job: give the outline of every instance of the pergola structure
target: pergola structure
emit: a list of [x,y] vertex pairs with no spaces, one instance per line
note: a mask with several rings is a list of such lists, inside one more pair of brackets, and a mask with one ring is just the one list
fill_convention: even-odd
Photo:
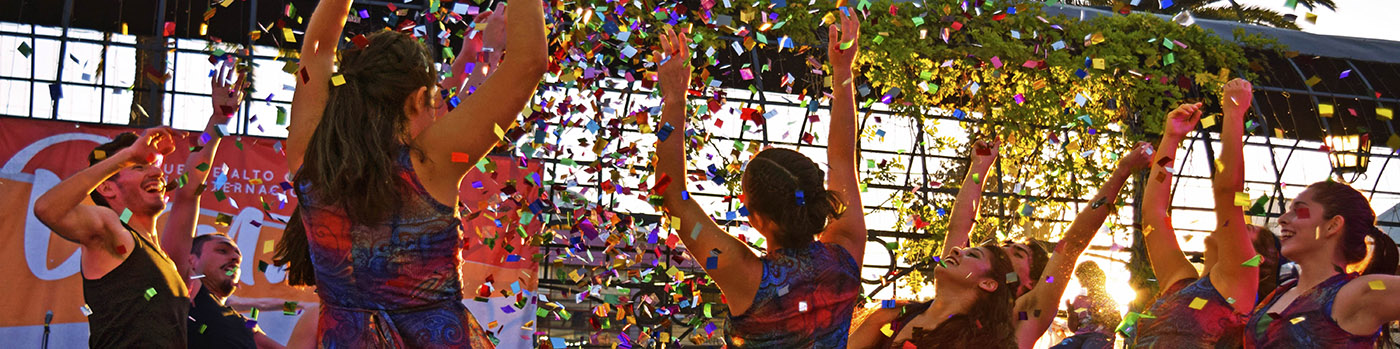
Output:
[[[293,6],[307,18],[316,1],[242,0],[224,8],[208,28],[198,28],[202,3],[161,0],[127,0],[120,8],[164,8],[150,13],[114,14],[73,8],[74,0],[24,2],[0,12],[2,50],[21,40],[36,48],[43,42],[57,45],[57,71],[43,71],[33,59],[27,69],[9,69],[0,76],[0,85],[12,99],[25,98],[24,108],[0,108],[2,117],[54,119],[139,126],[170,125],[194,130],[199,125],[182,125],[176,112],[190,99],[201,100],[198,87],[182,86],[179,74],[203,75],[200,64],[210,44],[180,38],[168,53],[165,37],[200,38],[207,34],[253,50],[233,53],[276,71],[291,59],[278,50],[298,48],[299,44],[265,38],[283,36],[278,27],[298,30],[306,25],[285,22]],[[1291,197],[1317,175],[1317,159],[1326,159],[1331,171],[1355,183],[1377,202],[1400,203],[1400,175],[1384,176],[1398,155],[1386,142],[1396,136],[1395,121],[1377,114],[1400,107],[1400,42],[1329,36],[1198,18],[1196,24],[1227,38],[1236,30],[1263,34],[1288,47],[1289,52],[1249,51],[1249,56],[1271,69],[1261,70],[1255,83],[1254,130],[1245,142],[1251,164],[1248,185],[1267,188],[1273,198]],[[541,98],[575,95],[596,103],[585,112],[556,115],[543,122],[560,144],[589,136],[606,143],[602,148],[576,147],[569,151],[541,152],[532,158],[545,162],[546,181],[571,184],[559,197],[582,198],[563,207],[605,206],[645,223],[658,223],[658,214],[643,202],[603,189],[609,172],[650,166],[608,157],[626,145],[605,140],[593,127],[615,130],[618,139],[648,139],[636,126],[607,124],[633,111],[660,105],[639,80],[599,79],[583,89],[557,81],[541,89]],[[781,82],[786,80],[819,84],[820,77],[807,74],[805,55],[755,48],[741,53],[724,50],[715,53],[719,67],[771,66],[771,71],[754,70],[751,80],[735,73],[718,76],[727,108],[778,111],[767,122],[774,126],[745,130],[737,119],[726,127],[718,125],[713,140],[719,143],[755,143],[796,148],[816,158],[825,150],[823,137],[804,142],[805,134],[819,134],[806,114],[825,114],[825,106],[810,109]],[[958,188],[929,183],[929,174],[966,159],[959,154],[936,151],[924,144],[926,124],[946,124],[945,131],[972,120],[948,115],[927,115],[924,121],[910,120],[875,105],[860,114],[882,119],[891,134],[888,141],[861,141],[861,158],[904,163],[905,173],[869,185],[870,197],[883,198],[897,192],[915,191],[921,195],[952,197]],[[888,200],[865,200],[871,229],[863,275],[870,298],[909,297],[890,286],[915,266],[899,258],[892,246],[932,236],[898,229],[887,219],[895,209]],[[114,68],[98,79],[65,72],[65,67],[93,63],[68,54],[80,47],[100,47],[108,65],[129,61],[133,67],[166,65],[174,71],[165,84],[142,84],[144,69],[125,68],[134,76],[113,76]],[[291,91],[275,91],[286,79],[267,75],[269,94],[251,94],[237,120],[236,134],[279,137],[285,131],[261,128],[253,119],[289,107]],[[1131,251],[1143,251],[1134,222],[1142,185],[1133,185],[1135,192],[1125,216],[1135,217],[1108,228],[1119,232],[1109,243],[1092,246],[1087,253],[1139,265],[1146,260]],[[1206,128],[1183,154],[1189,164],[1178,175],[1178,187],[1209,187],[1213,134]],[[621,333],[620,326],[599,332],[592,317],[579,316],[570,320],[540,319],[538,329],[553,336],[596,339],[582,342],[592,345],[609,342],[601,333]],[[555,300],[591,287],[556,276],[597,265],[570,262],[540,264],[540,290]],[[675,338],[687,338],[703,331],[709,321],[695,321],[705,310],[683,306],[675,313],[636,318],[639,326],[657,326],[669,321]],[[663,287],[670,281],[659,276],[649,281],[606,285],[605,294],[654,299],[653,309],[675,305]],[[366,19],[393,16],[387,5],[420,13],[430,5],[425,1],[356,1],[356,9],[367,9]],[[95,110],[90,101],[80,107],[58,103],[49,95],[51,86],[97,89]],[[704,269],[675,249],[661,249],[662,254],[645,256],[654,265],[672,265],[689,274],[704,274]],[[726,201],[724,186],[714,185],[692,193],[707,204],[736,211],[738,201]],[[1113,15],[1104,9],[1051,5],[1045,11],[1074,18]],[[1209,213],[1210,202],[1178,198],[1173,203],[1180,216]],[[989,202],[1020,195],[999,178],[985,186]],[[1368,134],[1370,146],[1343,149],[1340,136]],[[1282,213],[1283,204],[1275,201],[1255,221],[1265,225]],[[1400,217],[1381,216],[1380,226],[1393,236],[1400,235]],[[585,253],[606,264],[605,246],[594,246],[569,254]],[[1209,226],[1182,224],[1181,235],[1206,234]],[[574,247],[557,241],[543,247],[555,257]],[[575,305],[582,313],[607,299],[589,298]],[[1370,165],[1354,166],[1342,160],[1341,151],[1351,151],[1351,162],[1366,159]],[[368,30],[384,24],[368,19],[349,30]],[[989,216],[1016,216],[1016,210],[1002,205]],[[635,175],[616,183],[636,190],[640,181]],[[427,24],[422,32],[426,38],[438,38],[438,28]],[[742,235],[736,217],[719,222]],[[717,289],[702,288],[702,298],[718,299]],[[1044,197],[1079,204],[1085,203],[1080,197]],[[444,48],[444,40],[428,39],[435,51]],[[98,111],[96,116],[75,117],[81,109]],[[569,220],[552,223],[567,233]],[[722,318],[724,307],[716,307],[710,315]],[[130,33],[134,36],[92,34],[92,29],[100,33]],[[1294,164],[1295,155],[1310,162]],[[718,336],[703,343],[718,344]],[[1268,161],[1252,155],[1268,154]],[[1332,154],[1319,148],[1327,144]]]

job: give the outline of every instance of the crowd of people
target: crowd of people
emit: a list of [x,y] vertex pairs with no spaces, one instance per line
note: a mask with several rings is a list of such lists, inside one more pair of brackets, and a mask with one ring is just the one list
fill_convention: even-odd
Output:
[[[1217,226],[1206,241],[1204,268],[1199,271],[1183,254],[1172,226],[1170,196],[1177,147],[1202,117],[1202,104],[1183,104],[1167,115],[1159,145],[1140,143],[1127,154],[1051,252],[1035,241],[970,243],[984,184],[1000,153],[998,140],[976,141],[968,174],[958,194],[940,253],[929,264],[934,298],[901,300],[857,316],[862,303],[860,275],[867,237],[857,166],[858,125],[853,85],[861,22],[843,14],[829,29],[827,54],[832,86],[827,172],[802,153],[782,148],[762,148],[743,167],[741,191],[748,223],[769,242],[762,254],[722,229],[687,191],[687,100],[692,85],[691,42],[685,29],[652,33],[659,39],[657,88],[663,100],[660,124],[673,130],[658,142],[653,190],[666,216],[679,221],[679,238],[695,260],[715,260],[708,274],[724,295],[729,310],[724,340],[733,347],[906,348],[1032,347],[1064,311],[1075,334],[1055,347],[1080,348],[1143,347],[1348,347],[1373,347],[1390,339],[1381,332],[1400,318],[1400,289],[1395,244],[1376,227],[1376,216],[1364,195],[1344,183],[1316,182],[1290,201],[1275,231],[1249,224],[1234,195],[1244,190],[1243,123],[1254,93],[1249,82],[1237,79],[1223,85],[1222,151],[1213,187]],[[351,0],[332,0],[319,3],[305,32],[285,154],[297,196],[296,211],[277,249],[277,263],[288,264],[290,284],[314,288],[320,302],[312,310],[314,330],[296,331],[292,347],[360,348],[493,347],[485,331],[465,305],[459,268],[464,243],[457,191],[464,175],[494,147],[532,97],[549,64],[543,10],[539,1],[514,2],[478,16],[489,23],[484,61],[470,72],[460,62],[443,82],[427,47],[409,34],[385,30],[344,43],[342,35]],[[220,139],[215,129],[237,111],[246,82],[228,60],[212,78],[214,115],[197,141],[181,181],[168,180],[160,169],[163,155],[188,142],[169,127],[122,135],[92,151],[88,168],[66,179],[35,202],[35,215],[61,237],[81,245],[84,298],[92,311],[90,345],[104,348],[281,347],[244,318],[232,296],[239,282],[240,248],[224,234],[195,235],[200,195]],[[1134,326],[1128,326],[1104,290],[1105,274],[1095,263],[1079,261],[1134,174],[1150,170],[1143,198],[1143,236],[1161,293]],[[1062,306],[1061,301],[1072,278],[1084,285],[1085,294]],[[443,105],[444,88],[463,98],[453,109]],[[1296,264],[1295,277],[1279,280],[1284,263]],[[164,213],[169,221],[157,232],[155,220]]]

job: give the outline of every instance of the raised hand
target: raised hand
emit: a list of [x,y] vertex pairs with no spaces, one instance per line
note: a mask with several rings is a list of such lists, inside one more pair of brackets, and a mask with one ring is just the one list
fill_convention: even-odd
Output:
[[1226,111],[1236,111],[1238,115],[1242,115],[1252,103],[1252,84],[1245,80],[1237,78],[1228,82],[1223,86],[1222,99],[1222,108]]
[[[505,3],[501,1],[492,11],[488,11],[489,15],[483,14],[485,19],[486,28],[483,32],[482,41],[483,47],[495,50],[500,50],[504,49],[506,42],[506,22]],[[499,51],[495,54],[499,55]]]
[[663,99],[683,98],[689,85],[692,73],[692,68],[690,62],[690,55],[689,40],[686,36],[689,30],[675,31],[668,27],[664,34],[660,35],[661,55],[662,61],[658,76]]
[[124,154],[129,165],[141,164],[146,165],[156,164],[165,155],[172,153],[175,149],[176,142],[174,136],[174,130],[167,126],[146,129],[140,137],[130,146],[120,151],[119,154]]
[[1120,170],[1139,171],[1148,168],[1151,162],[1153,148],[1151,144],[1146,142],[1138,142],[1135,148],[1119,160],[1118,165]]
[[[246,73],[238,71],[237,64],[229,60],[217,67],[215,74],[210,79],[212,105],[214,111],[210,121],[210,125],[226,124],[241,106],[247,84]],[[232,84],[228,83],[232,80]]]
[[830,26],[828,36],[829,40],[828,51],[828,55],[830,63],[834,69],[839,69],[844,68],[849,69],[857,56],[859,49],[859,38],[860,24],[857,19],[851,18],[843,12],[840,16],[839,23],[839,29],[836,23]]
[[1164,136],[1170,136],[1176,138],[1181,138],[1194,129],[1201,116],[1201,103],[1193,104],[1182,104],[1167,115],[1163,130]]

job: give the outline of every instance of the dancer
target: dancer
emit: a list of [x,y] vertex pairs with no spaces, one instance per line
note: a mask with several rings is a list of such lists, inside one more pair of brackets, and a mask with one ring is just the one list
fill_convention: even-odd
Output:
[[1278,260],[1274,254],[1260,255],[1255,250],[1272,250],[1272,232],[1247,224],[1241,207],[1235,203],[1236,193],[1243,192],[1243,121],[1252,100],[1252,88],[1249,82],[1236,78],[1224,85],[1221,100],[1223,110],[1221,167],[1213,182],[1217,227],[1206,240],[1205,266],[1201,276],[1182,253],[1169,217],[1174,160],[1181,141],[1196,125],[1201,115],[1201,104],[1183,104],[1168,114],[1163,129],[1163,136],[1155,158],[1155,165],[1145,188],[1143,209],[1144,239],[1153,270],[1160,285],[1166,285],[1158,299],[1138,323],[1133,341],[1136,347],[1162,346],[1207,348],[1240,346],[1246,314],[1252,309],[1262,283],[1271,283],[1276,280]]
[[[232,62],[226,62],[211,78],[212,112],[200,141],[193,142],[198,149],[189,155],[185,167],[187,171],[174,186],[167,182],[161,167],[164,156],[173,152],[176,146],[173,130],[167,127],[147,128],[140,137],[132,133],[120,134],[112,141],[97,147],[88,156],[90,167],[61,182],[35,201],[35,216],[59,236],[81,246],[84,297],[89,314],[89,346],[96,348],[186,348],[186,326],[190,295],[185,285],[188,258],[179,258],[188,247],[171,246],[165,241],[182,236],[192,237],[199,210],[199,196],[222,134],[216,127],[226,124],[239,108],[245,83],[241,74],[236,74]],[[163,234],[157,233],[156,222],[169,200],[172,208]],[[95,205],[81,205],[84,197],[90,197]],[[228,84],[234,75],[238,75],[237,82]]]
[[993,348],[1010,348],[1016,346],[1011,315],[1014,303],[1015,283],[1009,275],[1016,275],[1005,248],[992,245],[967,249],[955,248],[948,253],[933,270],[933,286],[937,295],[932,301],[905,305],[892,321],[864,323],[852,336],[851,348],[903,348],[908,343],[920,348],[968,348],[978,346]]
[[227,123],[229,116],[238,109],[243,99],[243,90],[247,87],[246,74],[238,71],[234,60],[224,60],[211,79],[211,96],[216,113],[222,116],[212,118],[205,131],[212,139],[186,160],[184,167],[188,172],[183,176],[188,183],[171,194],[172,215],[166,224],[167,233],[161,234],[161,244],[184,279],[191,298],[186,334],[189,346],[201,348],[278,348],[282,346],[270,339],[256,325],[247,327],[247,321],[232,307],[225,304],[237,286],[240,270],[241,253],[236,245],[227,235],[211,234],[195,237],[196,223],[204,184],[219,144],[217,126]]
[[[1076,216],[1061,242],[1054,256],[1050,258],[1045,268],[1049,275],[1034,274],[1033,278],[1022,277],[1019,271],[1007,276],[1008,284],[1015,283],[1017,290],[1030,289],[1016,298],[1014,308],[1008,316],[1013,316],[1016,345],[1022,347],[1031,347],[1050,326],[1058,310],[1059,302],[1079,257],[1115,206],[1118,194],[1131,174],[1147,167],[1150,148],[1146,143],[1140,143],[1129,154],[1121,158],[1113,174],[1101,187],[1088,206]],[[907,318],[898,314],[918,312],[916,303],[907,306],[876,310],[852,335],[852,348],[880,347],[885,337],[898,337],[899,333],[887,335],[879,331],[887,324],[902,328]],[[1034,256],[1031,250],[1023,245],[1009,244],[1003,248],[1009,250],[1008,257],[1016,264],[1025,264],[1026,270],[1031,270],[1030,262]],[[967,242],[967,237],[955,237],[948,241]],[[966,233],[949,231],[949,235]],[[935,302],[941,296],[935,295]],[[1015,254],[1023,256],[1018,259]]]
[[510,127],[532,95],[548,64],[542,5],[538,0],[506,5],[506,57],[497,71],[456,108],[433,121],[437,79],[430,53],[415,37],[391,31],[375,32],[341,54],[338,67],[333,64],[350,0],[322,2],[314,12],[305,37],[286,150],[288,167],[295,170],[295,187],[305,228],[310,261],[290,261],[292,266],[312,264],[321,307],[318,335],[320,347],[426,347],[491,347],[485,333],[464,306],[458,269],[463,238],[456,205],[461,178],[501,139],[494,134]]
[[[1396,265],[1360,265],[1368,256],[1366,239],[1370,237],[1374,244],[1372,255],[1394,255],[1396,247],[1376,226],[1376,216],[1365,196],[1347,184],[1324,180],[1310,185],[1291,202],[1288,210],[1279,219],[1283,256],[1299,264],[1299,276],[1281,285],[1259,303],[1245,325],[1245,347],[1250,348],[1318,347],[1339,348],[1370,348],[1376,346],[1383,326],[1400,318],[1400,276],[1395,275]],[[1371,274],[1349,273],[1349,268],[1361,267]]]
[[240,273],[238,266],[242,259],[241,251],[231,238],[221,232],[195,237],[191,244],[189,263],[195,273],[189,283],[192,299],[187,330],[189,346],[196,348],[282,348],[283,346],[267,336],[257,324],[244,317],[229,302],[229,298],[236,289]]
[[[730,315],[727,332],[729,342],[736,347],[845,347],[852,315],[860,288],[858,272],[867,238],[855,169],[857,132],[851,67],[857,53],[858,21],[842,15],[839,30],[834,24],[829,30],[829,55],[833,69],[834,97],[828,157],[831,171],[828,188],[823,185],[824,172],[806,156],[791,150],[774,148],[761,151],[748,163],[742,179],[743,199],[751,224],[768,240],[768,254],[758,257],[741,241],[723,231],[696,202],[683,194],[686,189],[686,99],[691,73],[688,33],[668,30],[661,37],[661,50],[666,56],[660,68],[660,87],[664,101],[662,123],[675,128],[669,137],[662,137],[658,150],[657,168],[661,176],[655,190],[663,198],[665,213],[680,219],[680,237],[695,260],[707,260],[708,275],[713,278],[727,299]],[[848,206],[857,210],[852,213],[843,212]],[[837,47],[850,42],[847,49]]]
[[1114,302],[1108,294],[1105,288],[1106,276],[1098,264],[1092,261],[1080,262],[1075,271],[1075,277],[1086,293],[1075,297],[1071,302],[1067,302],[1068,326],[1075,334],[1052,347],[1058,349],[1083,348],[1113,348],[1115,340],[1114,330],[1120,323],[1121,317]]

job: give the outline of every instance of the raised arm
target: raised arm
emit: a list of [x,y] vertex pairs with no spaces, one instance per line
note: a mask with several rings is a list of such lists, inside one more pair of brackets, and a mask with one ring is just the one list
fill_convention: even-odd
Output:
[[[1019,346],[1023,348],[1031,347],[1050,326],[1057,313],[1059,301],[1072,275],[1080,255],[1087,247],[1107,217],[1115,211],[1115,203],[1124,184],[1133,173],[1146,168],[1149,163],[1149,144],[1141,141],[1135,149],[1121,159],[1113,174],[1100,188],[1098,192],[1089,203],[1076,217],[1054,252],[1036,285],[1031,291],[1016,300],[1016,337]],[[1024,321],[1018,319],[1023,311],[1026,315]],[[1048,276],[1051,282],[1046,282]]]
[[1237,312],[1248,313],[1253,310],[1258,286],[1258,267],[1242,265],[1256,256],[1251,237],[1247,232],[1243,208],[1236,204],[1236,194],[1244,191],[1244,168],[1242,152],[1243,132],[1243,120],[1252,101],[1252,85],[1243,79],[1234,79],[1225,84],[1221,102],[1224,116],[1221,135],[1222,149],[1220,160],[1223,166],[1213,182],[1217,226],[1211,235],[1216,244],[1215,255],[1219,260],[1212,262],[1211,281],[1223,296],[1234,300],[1233,305]]
[[1337,293],[1333,317],[1340,326],[1348,332],[1361,335],[1374,333],[1391,322],[1400,321],[1400,302],[1394,301],[1400,298],[1400,276],[1379,274],[1361,275],[1348,283]]
[[[243,99],[243,91],[246,86],[245,74],[237,72],[237,66],[231,62],[226,62],[216,70],[211,80],[211,95],[213,111],[202,134],[209,137],[207,142],[200,144],[200,149],[191,153],[185,162],[184,168],[186,172],[182,177],[185,181],[182,186],[170,193],[171,209],[164,228],[160,235],[162,249],[172,260],[183,279],[188,281],[190,276],[189,256],[200,208],[200,194],[206,181],[219,145],[222,133],[218,130],[218,126],[227,124],[240,107]],[[237,75],[236,82],[231,85],[227,82]]]
[[[856,116],[854,94],[852,86],[854,74],[852,66],[859,49],[859,21],[842,14],[840,20],[841,24],[840,33],[842,37],[838,40],[838,28],[833,24],[829,29],[829,55],[833,71],[832,79],[834,100],[831,109],[832,121],[830,125],[828,155],[830,174],[827,184],[831,190],[841,193],[847,211],[821,234],[820,240],[825,243],[835,243],[846,249],[852,256],[858,265],[862,264],[867,235],[856,164],[857,160],[856,139],[859,131]],[[851,45],[845,49],[840,48],[848,41]]]
[[337,47],[352,0],[329,0],[318,3],[305,33],[300,54],[301,69],[295,74],[296,85],[290,112],[291,121],[288,130],[288,136],[284,150],[289,171],[294,175],[299,170],[308,144],[323,115],[329,92],[329,85],[333,71]]
[[[429,180],[430,191],[455,192],[460,183],[460,179],[502,139],[495,134],[496,130],[508,131],[535,91],[548,65],[546,34],[541,0],[518,0],[505,6],[507,39],[504,50],[508,54],[497,71],[473,94],[464,98],[458,108],[450,111],[414,139],[413,143],[424,151]],[[465,154],[467,161],[453,161],[455,152]]]
[[[463,38],[463,46],[451,65],[450,75],[442,80],[441,85],[442,89],[457,88],[459,96],[466,96],[474,88],[480,85],[494,71],[500,60],[500,54],[492,51],[496,48],[503,48],[505,40],[505,2],[499,2],[495,9],[478,14],[474,20],[477,30]],[[439,118],[447,112],[447,104],[440,104],[438,110]],[[466,66],[472,64],[471,70]],[[485,60],[477,60],[484,56]]]
[[947,231],[939,256],[947,256],[953,247],[968,247],[970,233],[974,229],[979,212],[984,183],[990,175],[990,168],[995,162],[999,154],[999,141],[994,141],[990,143],[983,141],[977,141],[974,145],[970,166],[962,186],[959,190],[951,213]]
[[878,343],[886,337],[883,331],[884,327],[893,323],[899,317],[905,306],[899,306],[892,308],[882,308],[871,310],[871,313],[864,319],[858,323],[853,323],[853,327],[848,337],[848,348],[858,349],[875,348]]
[[687,186],[686,172],[686,98],[691,74],[689,42],[684,31],[677,34],[668,29],[660,36],[661,50],[665,57],[659,71],[660,86],[663,98],[662,124],[674,128],[657,146],[656,170],[659,176],[654,189],[662,196],[664,213],[680,222],[679,236],[692,257],[707,264],[712,252],[717,251],[715,268],[707,270],[707,275],[715,281],[728,301],[731,314],[736,315],[744,314],[754,298],[761,279],[762,263],[746,244],[722,230],[694,199],[683,194]]
[[113,232],[124,232],[117,212],[104,207],[82,204],[84,200],[106,180],[124,168],[136,166],[158,166],[157,155],[170,154],[174,149],[172,131],[167,127],[159,127],[146,130],[133,145],[113,154],[108,154],[106,159],[77,173],[56,185],[37,199],[34,204],[34,213],[37,218],[63,239],[83,245],[86,249],[98,249],[117,253],[113,246]]
[[1143,225],[1145,244],[1152,267],[1159,284],[1164,290],[1180,280],[1198,277],[1197,272],[1181,250],[1171,222],[1170,216],[1172,172],[1167,169],[1174,167],[1176,154],[1180,144],[1187,134],[1193,130],[1201,115],[1200,108],[1201,104],[1183,104],[1168,114],[1165,121],[1162,138],[1153,157],[1150,176],[1147,181],[1143,197]]

